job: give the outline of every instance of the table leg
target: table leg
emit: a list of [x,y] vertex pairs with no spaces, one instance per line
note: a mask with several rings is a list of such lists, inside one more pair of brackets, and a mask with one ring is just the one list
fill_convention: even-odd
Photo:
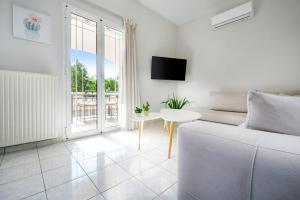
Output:
[[138,123],[139,135],[138,150],[140,150],[141,135],[143,131],[143,129],[144,121],[139,121]]
[[165,120],[164,123],[164,131],[166,131],[169,135],[169,122]]
[[172,145],[173,140],[174,126],[174,122],[172,121],[170,122],[169,123],[168,131],[169,135],[169,142],[168,155],[168,159],[172,158],[171,157]]

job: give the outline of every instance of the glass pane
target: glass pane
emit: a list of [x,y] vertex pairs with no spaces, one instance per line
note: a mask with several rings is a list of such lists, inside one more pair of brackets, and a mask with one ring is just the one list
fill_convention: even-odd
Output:
[[96,61],[96,22],[87,19],[74,14],[71,14],[71,56],[72,78],[72,131],[73,133],[93,130],[97,129],[97,96]]
[[119,79],[120,75],[119,75],[121,64],[121,52],[122,32],[116,30],[108,27],[105,27],[105,64],[104,68],[105,76],[104,74],[105,80],[105,127],[113,127],[119,125]]

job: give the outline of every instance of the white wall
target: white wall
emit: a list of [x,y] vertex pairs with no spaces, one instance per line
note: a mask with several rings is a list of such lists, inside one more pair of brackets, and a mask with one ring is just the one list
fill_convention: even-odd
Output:
[[300,0],[258,0],[254,2],[255,4],[255,17],[251,20],[226,26],[217,30],[212,30],[210,23],[210,17],[218,13],[214,13],[205,16],[198,20],[182,25],[178,28],[177,43],[177,57],[188,58],[188,69],[186,82],[178,84],[178,95],[187,97],[193,101],[194,106],[205,106],[209,103],[207,98],[209,90],[247,90],[251,88],[255,89],[276,91],[295,90],[300,89]]
[[[44,73],[55,75],[59,77],[59,109],[61,112],[58,119],[60,132],[62,135],[64,128],[64,120],[63,105],[64,101],[63,94],[63,68],[62,64],[63,56],[63,25],[62,0],[1,0],[0,3],[0,69],[5,69]],[[86,9],[96,14],[105,15],[104,19],[114,20],[119,17],[131,17],[138,23],[137,33],[138,63],[138,77],[140,84],[140,88],[143,101],[149,100],[153,110],[158,110],[161,105],[161,96],[165,96],[171,91],[176,91],[176,83],[172,82],[150,81],[150,66],[151,56],[155,55],[168,56],[175,56],[176,50],[176,26],[165,20],[153,12],[136,3],[134,0],[98,0],[90,1],[98,4],[101,8],[91,4],[74,0],[70,2],[82,6]],[[12,32],[12,5],[15,4],[51,15],[53,27],[52,30],[52,44],[50,45],[37,43],[19,39],[13,37]],[[107,9],[114,13],[110,18]]]

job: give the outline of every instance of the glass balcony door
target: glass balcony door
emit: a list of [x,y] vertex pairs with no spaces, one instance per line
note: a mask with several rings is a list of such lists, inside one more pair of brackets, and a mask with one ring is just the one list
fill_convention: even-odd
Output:
[[104,45],[105,43],[104,50],[105,54],[104,63],[104,71],[105,103],[105,125],[105,129],[109,129],[114,128],[119,126],[120,122],[120,103],[119,99],[120,93],[120,70],[122,63],[122,59],[121,55],[122,51],[122,32],[118,30],[111,28],[107,26],[104,26]]
[[72,9],[68,6],[67,10],[66,25],[67,32],[66,39],[66,44],[67,48],[66,53],[67,60],[66,79],[67,101],[67,138],[79,137],[98,133],[118,128],[120,123],[120,103],[119,99],[120,95],[120,74],[122,63],[122,32],[109,26],[108,24],[104,24],[100,18],[93,16],[88,13],[79,11],[79,9]]
[[97,59],[97,26],[100,26],[97,22],[73,13],[71,13],[70,16],[71,22],[70,26],[71,34],[70,33],[71,41],[70,53],[71,77],[71,134],[86,133],[93,131],[96,132],[102,129],[101,128],[98,118],[99,108],[99,104],[98,102],[99,96],[97,88],[99,80],[97,75],[99,70]]

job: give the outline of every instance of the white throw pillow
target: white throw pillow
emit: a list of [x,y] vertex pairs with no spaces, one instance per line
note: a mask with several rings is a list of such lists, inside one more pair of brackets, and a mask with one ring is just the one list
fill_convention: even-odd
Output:
[[282,96],[264,93],[256,91],[250,90],[248,93],[248,112],[245,124],[246,128],[259,130],[273,132],[281,133],[300,136],[300,98],[293,96]]

